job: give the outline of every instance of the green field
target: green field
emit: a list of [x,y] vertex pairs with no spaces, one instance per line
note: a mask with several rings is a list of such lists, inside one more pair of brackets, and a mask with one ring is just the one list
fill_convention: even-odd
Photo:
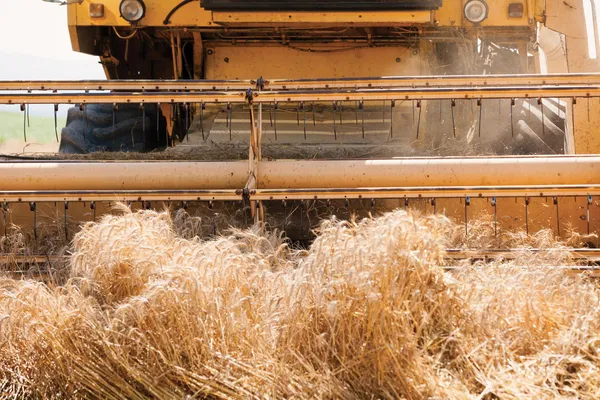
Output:
[[[27,142],[44,144],[56,142],[54,123],[54,116],[39,116],[31,115],[29,118],[29,126],[26,127]],[[24,140],[24,113],[16,112],[0,112],[0,144],[5,142],[17,140]],[[60,132],[65,123],[65,116],[58,116],[58,134],[60,138]]]

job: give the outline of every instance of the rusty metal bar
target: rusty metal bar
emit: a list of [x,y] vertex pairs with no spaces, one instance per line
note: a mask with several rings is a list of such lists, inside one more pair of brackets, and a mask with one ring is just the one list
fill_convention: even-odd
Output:
[[[498,99],[531,98],[563,98],[600,97],[600,85],[590,86],[565,86],[516,86],[468,87],[411,88],[337,90],[287,91],[273,91],[253,92],[252,102],[257,103],[360,101],[415,100]],[[110,92],[94,93],[6,93],[0,94],[0,104],[111,104],[128,103],[137,104],[148,103],[153,104],[182,103],[221,103],[242,104],[247,102],[246,92]]]
[[600,249],[533,249],[526,248],[522,249],[500,250],[499,249],[479,250],[446,249],[446,259],[475,259],[480,260],[497,259],[501,258],[506,260],[510,260],[522,255],[523,252],[528,253],[564,253],[565,251],[571,253],[573,260],[583,260],[595,262],[600,261]]
[[254,102],[300,102],[312,101],[321,102],[344,101],[373,101],[396,100],[424,100],[491,99],[536,98],[567,98],[600,97],[600,86],[568,86],[509,86],[479,87],[456,87],[369,89],[328,91],[324,90],[277,92],[254,92]]
[[[328,200],[361,199],[396,199],[401,198],[410,199],[433,198],[510,198],[555,197],[577,197],[600,196],[600,185],[590,186],[566,186],[540,186],[504,187],[500,186],[478,187],[420,187],[398,188],[367,188],[357,189],[349,188],[333,190],[325,189],[308,189],[304,190],[292,189],[254,189],[248,193],[247,198],[253,201],[286,200]],[[239,201],[244,199],[243,189],[236,190],[178,191],[150,190],[140,191],[48,191],[44,190],[32,191],[14,191],[0,192],[0,202],[5,203],[24,202],[90,202],[177,201]]]
[[[250,193],[252,200],[265,200],[377,198],[390,198],[527,197],[600,196],[600,156],[555,156],[551,157],[443,158],[428,158],[376,160],[288,161],[256,161],[257,183]],[[0,175],[3,179],[0,189],[0,202],[39,201],[147,201],[240,200],[248,180],[248,161],[218,162],[28,162],[0,162]]]
[[193,103],[230,103],[241,104],[246,103],[246,92],[230,92],[120,92],[100,92],[78,93],[40,93],[0,94],[0,104],[112,104],[121,104],[126,103],[137,104],[150,103],[148,104]]
[[128,191],[119,190],[99,191],[90,190],[84,191],[18,191],[0,192],[0,202],[10,203],[19,202],[133,202],[139,202],[143,201],[150,202],[187,201],[239,201],[243,200],[242,189],[233,190],[179,191],[160,190]]
[[378,160],[278,161],[263,161],[260,166],[258,189],[343,189],[347,188],[456,187],[547,186],[575,185],[587,186],[600,184],[600,156],[555,156],[553,157],[509,157],[487,158],[482,157],[462,158],[403,158],[387,160]]
[[168,91],[172,90],[179,91],[243,91],[256,86],[256,82],[251,80],[76,80],[54,81],[37,80],[29,81],[0,81],[0,91],[52,91],[56,90],[99,91],[111,90],[144,91]]
[[63,261],[68,257],[62,256],[33,255],[0,254],[0,267],[11,266],[11,265],[16,266],[41,264],[45,264],[49,263],[52,264]]
[[[600,156],[585,156],[432,158],[404,158],[384,160],[330,160],[326,161],[298,160],[258,161],[257,189],[330,189],[363,188],[462,187],[550,186],[555,187],[567,185],[592,186],[600,184]],[[248,161],[216,162],[21,162],[0,162],[1,191],[100,191],[173,190],[232,190],[244,188],[248,178]]]
[[596,73],[585,74],[557,74],[541,75],[537,74],[519,75],[473,75],[467,76],[463,75],[449,76],[412,76],[369,78],[306,79],[290,80],[283,79],[267,80],[265,84],[265,90],[295,90],[318,89],[338,89],[345,88],[350,89],[373,88],[408,87],[463,87],[510,86],[581,85],[600,85],[600,74]]
[[[566,275],[573,276],[584,274],[589,278],[596,279],[600,278],[600,268],[592,266],[582,266],[580,267],[564,265],[559,266],[555,265],[548,265],[544,266],[539,266],[535,269],[541,268],[545,268],[549,270],[556,271],[560,271],[565,273]],[[471,267],[458,266],[460,267],[452,266],[440,266],[443,270],[450,273],[454,272],[458,272],[462,270],[467,270]],[[520,268],[527,269],[529,266],[515,266]],[[589,261],[588,264],[594,264],[594,261]]]
[[[302,90],[325,89],[359,89],[405,87],[411,88],[422,87],[478,87],[511,86],[560,86],[564,85],[589,86],[600,85],[600,74],[596,73],[576,74],[555,74],[541,75],[537,74],[521,75],[490,75],[426,76],[375,77],[353,78],[319,79],[306,79],[288,80],[282,79],[264,80],[264,90]],[[143,91],[242,91],[255,88],[257,83],[255,80],[85,80],[51,81],[0,81],[0,91],[79,90],[77,91],[114,90]]]
[[87,162],[0,162],[0,175],[2,179],[0,190],[4,192],[67,191],[86,191],[118,193],[124,191],[199,191],[234,190],[243,188],[247,180],[248,163],[243,161],[235,162]]
[[361,188],[357,189],[349,188],[341,188],[336,190],[326,189],[308,189],[304,190],[292,189],[273,190],[265,189],[258,189],[252,192],[250,197],[255,200],[265,201],[274,200],[333,200],[356,199],[415,199],[444,198],[448,199],[467,198],[520,198],[543,197],[583,197],[600,195],[600,185],[592,186],[525,186],[515,187],[511,186],[505,187],[499,186],[477,187],[419,187],[397,188]]

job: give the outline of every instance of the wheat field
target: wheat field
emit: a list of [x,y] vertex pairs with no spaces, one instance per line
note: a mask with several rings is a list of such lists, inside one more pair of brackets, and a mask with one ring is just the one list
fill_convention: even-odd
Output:
[[[600,398],[600,288],[586,275],[569,275],[555,267],[573,264],[567,246],[544,234],[510,239],[549,250],[536,255],[525,250],[512,262],[462,263],[449,271],[442,269],[445,249],[465,239],[447,218],[400,211],[358,221],[324,220],[310,249],[292,249],[280,235],[255,228],[205,240],[194,237],[194,225],[201,222],[188,215],[171,216],[170,212],[132,211],[122,206],[119,213],[85,225],[73,240],[65,282],[47,283],[24,279],[0,278],[0,397],[5,398],[87,398],[118,399],[176,398],[271,399],[286,398],[315,399],[447,399]],[[469,231],[485,242],[486,222]]]

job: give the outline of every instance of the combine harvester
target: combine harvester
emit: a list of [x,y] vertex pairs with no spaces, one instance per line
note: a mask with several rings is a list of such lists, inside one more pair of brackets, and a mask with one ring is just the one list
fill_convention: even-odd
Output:
[[[41,239],[40,227],[58,223],[60,235],[69,241],[80,223],[100,217],[117,200],[138,208],[180,207],[204,213],[212,234],[218,230],[220,210],[238,210],[247,224],[266,222],[268,227],[282,229],[294,240],[307,241],[319,220],[334,214],[341,218],[369,215],[400,207],[443,213],[465,226],[484,215],[493,216],[495,230],[535,232],[552,228],[563,239],[573,231],[592,235],[600,230],[600,79],[597,56],[600,41],[594,1],[486,0],[330,0],[249,1],[233,0],[66,0],[73,50],[100,57],[108,81],[0,81],[0,104],[12,104],[26,113],[31,104],[70,105],[67,123],[60,136],[60,154],[32,158],[6,157],[0,163],[1,232],[8,236],[15,225],[28,234],[31,244],[26,259],[41,259],[34,244]],[[597,257],[594,238],[579,253],[585,258]]]

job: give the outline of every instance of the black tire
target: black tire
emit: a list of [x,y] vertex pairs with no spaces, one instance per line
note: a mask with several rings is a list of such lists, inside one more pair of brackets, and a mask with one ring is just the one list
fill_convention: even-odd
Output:
[[[160,115],[157,121],[157,105],[146,105],[143,113],[138,105],[119,105],[118,110],[113,112],[113,106],[109,104],[89,104],[81,111],[79,107],[74,107],[68,110],[66,125],[62,130],[59,152],[69,154],[82,154],[96,152],[140,152],[149,151],[165,146],[165,118]],[[157,131],[157,122],[159,126]]]

